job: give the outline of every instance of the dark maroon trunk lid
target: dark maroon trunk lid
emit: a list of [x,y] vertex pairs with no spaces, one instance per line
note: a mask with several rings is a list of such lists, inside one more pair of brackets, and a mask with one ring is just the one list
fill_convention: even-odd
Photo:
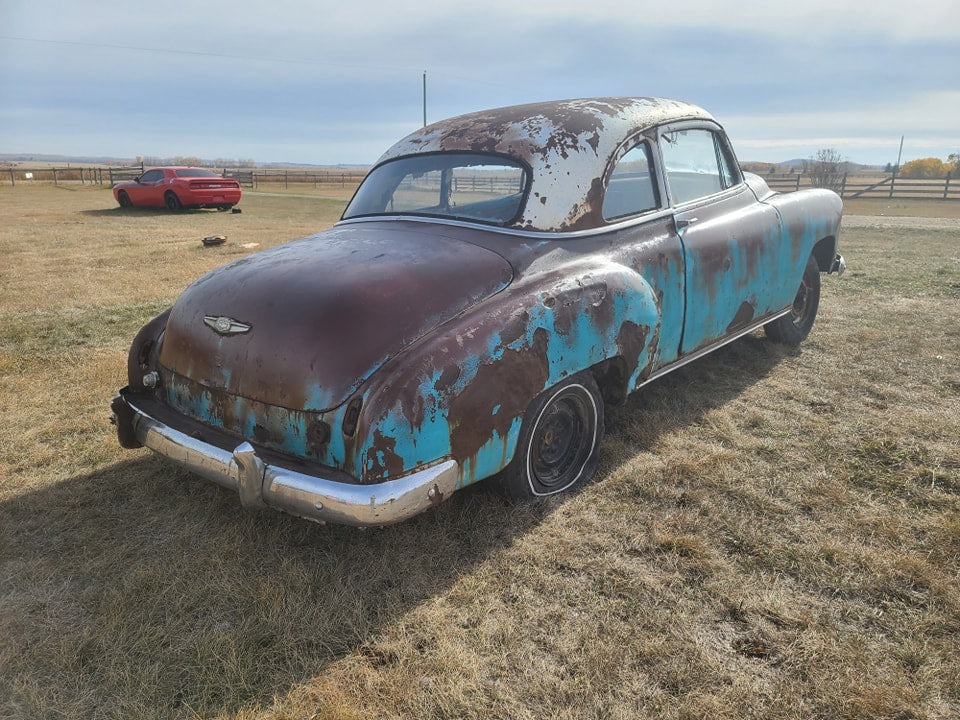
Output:
[[437,326],[507,286],[513,276],[509,263],[491,250],[416,228],[416,224],[384,221],[345,226],[246,257],[205,275],[183,292],[171,312],[159,357],[162,366],[206,387],[285,408],[319,411],[339,406],[385,361]]

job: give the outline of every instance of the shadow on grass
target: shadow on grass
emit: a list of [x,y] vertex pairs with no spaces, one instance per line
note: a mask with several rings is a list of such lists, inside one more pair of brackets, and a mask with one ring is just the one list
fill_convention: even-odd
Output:
[[[479,488],[465,489],[444,504],[405,523],[376,530],[317,525],[273,512],[254,514],[242,510],[237,496],[145,453],[139,457],[0,503],[0,578],[5,604],[0,623],[0,698],[0,708],[19,716],[141,716],[216,715],[251,706],[263,708],[323,671],[325,665],[354,653],[365,654],[380,632],[416,606],[440,594],[484,560],[536,528],[562,500],[511,506]],[[681,425],[696,422],[708,409],[723,405],[772,369],[790,350],[750,336],[662,379],[611,412],[610,434],[617,437],[639,412],[651,429],[643,444]]]
[[112,208],[79,210],[79,214],[94,217],[110,218],[148,216],[158,216],[175,217],[179,216],[211,213],[215,214],[220,213],[226,215],[232,214],[228,211],[220,211],[215,208],[184,208],[180,210],[172,211],[164,207],[122,207],[118,206]]

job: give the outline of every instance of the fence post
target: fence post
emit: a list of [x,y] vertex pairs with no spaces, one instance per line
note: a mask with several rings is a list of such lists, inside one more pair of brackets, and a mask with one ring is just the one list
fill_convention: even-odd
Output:
[[11,186],[15,188],[15,181],[14,170],[11,168],[9,171],[11,182]]
[[943,196],[943,201],[948,199],[951,176],[952,173],[948,172],[945,180],[945,184]]
[[54,182],[55,186],[58,186],[58,182],[57,169],[53,167],[53,174]]
[[840,197],[843,198],[845,193],[845,188],[847,180],[848,173],[844,172],[841,184],[840,191]]
[[284,171],[285,189],[288,189],[288,171],[286,170]]
[[801,174],[802,173],[797,173],[796,180],[796,185],[795,190],[798,191],[800,190]]
[[888,199],[893,199],[895,182],[897,175],[897,169],[895,169],[891,177],[890,190],[889,194]]

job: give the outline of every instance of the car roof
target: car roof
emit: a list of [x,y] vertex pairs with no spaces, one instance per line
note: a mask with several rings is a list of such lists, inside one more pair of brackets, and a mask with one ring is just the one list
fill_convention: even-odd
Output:
[[598,217],[604,175],[611,157],[626,140],[649,128],[669,122],[685,120],[712,120],[711,115],[698,106],[671,99],[644,97],[604,97],[542,102],[499,108],[462,115],[429,125],[399,140],[379,159],[377,164],[403,156],[423,153],[456,151],[491,152],[518,159],[532,170],[531,196],[515,226],[533,230],[562,231],[592,227],[600,224]]

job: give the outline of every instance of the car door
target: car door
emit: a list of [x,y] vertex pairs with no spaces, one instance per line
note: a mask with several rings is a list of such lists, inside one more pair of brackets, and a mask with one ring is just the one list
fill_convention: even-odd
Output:
[[626,151],[616,162],[609,174],[602,207],[604,222],[616,224],[622,221],[626,224],[615,232],[616,261],[641,275],[654,295],[660,322],[654,331],[647,372],[653,372],[675,360],[678,356],[683,325],[684,300],[683,253],[672,216],[664,199],[665,194],[654,162],[654,139],[641,136],[624,144]]
[[684,257],[685,299],[684,326],[680,349],[680,355],[689,354],[757,324],[763,317],[780,308],[772,308],[773,287],[781,281],[776,275],[781,233],[779,215],[773,207],[759,202],[746,185],[723,133],[718,127],[696,122],[664,127],[660,133],[660,146],[665,178]]
[[163,190],[164,172],[160,169],[152,169],[140,176],[135,186],[131,186],[128,190],[128,194],[134,205],[147,206],[163,205],[163,200],[162,196]]

